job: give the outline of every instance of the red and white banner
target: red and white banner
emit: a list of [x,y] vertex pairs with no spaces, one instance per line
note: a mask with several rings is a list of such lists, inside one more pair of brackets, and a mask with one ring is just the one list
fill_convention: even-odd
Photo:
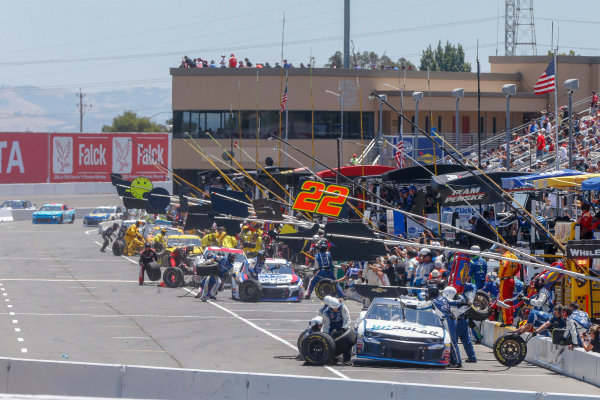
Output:
[[111,173],[118,173],[128,180],[141,176],[158,181],[166,180],[165,168],[158,168],[156,164],[169,165],[170,150],[168,134],[142,133],[98,133],[82,134],[60,133],[0,133],[0,184],[13,183],[109,182]]
[[110,181],[110,173],[119,173],[126,179],[132,179],[139,176],[145,176],[151,180],[164,181],[166,177],[164,169],[159,169],[156,164],[168,165],[170,151],[168,134],[110,134],[106,133],[86,134],[64,134],[54,133],[50,135],[52,160],[51,165],[50,182],[81,182]]
[[47,182],[48,176],[48,162],[49,158],[48,143],[48,134],[30,133],[0,133],[0,184],[15,183],[43,183]]

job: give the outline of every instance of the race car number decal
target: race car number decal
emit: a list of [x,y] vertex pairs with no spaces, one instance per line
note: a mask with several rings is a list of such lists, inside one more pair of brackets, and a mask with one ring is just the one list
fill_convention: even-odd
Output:
[[[303,211],[338,217],[349,193],[349,188],[333,184],[326,186],[323,182],[311,181],[305,181],[301,187],[302,192],[299,193],[292,207],[294,210]],[[335,194],[323,193],[324,192],[336,193]]]

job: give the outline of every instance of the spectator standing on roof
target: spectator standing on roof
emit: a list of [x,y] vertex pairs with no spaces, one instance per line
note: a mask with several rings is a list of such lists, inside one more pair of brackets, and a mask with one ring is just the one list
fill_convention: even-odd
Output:
[[233,53],[230,55],[229,62],[229,68],[236,68],[237,66],[237,60],[234,54]]
[[223,55],[221,55],[221,60],[219,64],[220,66],[220,68],[226,68],[227,64],[226,57],[223,53]]
[[283,66],[285,68],[291,68],[292,66],[290,62],[289,64],[287,59],[284,59],[283,62],[284,63]]

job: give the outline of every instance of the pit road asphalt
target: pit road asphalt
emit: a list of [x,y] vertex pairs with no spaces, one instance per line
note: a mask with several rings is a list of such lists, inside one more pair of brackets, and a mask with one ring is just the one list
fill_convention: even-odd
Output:
[[[489,348],[477,345],[478,364],[464,364],[462,369],[417,368],[405,365],[365,363],[351,367],[308,367],[295,359],[297,337],[321,306],[319,299],[297,303],[243,303],[232,300],[228,288],[219,294],[217,301],[203,303],[183,288],[173,289],[158,287],[156,282],[148,282],[142,287],[137,282],[138,268],[136,258],[116,257],[110,251],[99,253],[101,240],[96,227],[83,227],[80,219],[72,225],[33,225],[28,221],[0,223],[0,336],[0,356],[37,359],[231,371],[269,373],[473,387],[600,395],[599,388],[549,371],[527,363],[508,369],[496,362]],[[348,305],[354,320],[362,306],[349,300]]]

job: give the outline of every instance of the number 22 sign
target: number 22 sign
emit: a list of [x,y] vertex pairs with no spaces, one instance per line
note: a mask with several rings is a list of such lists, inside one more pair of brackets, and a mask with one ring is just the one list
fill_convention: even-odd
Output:
[[[346,200],[350,190],[346,187],[333,184],[326,186],[323,182],[313,181],[305,181],[301,187],[301,191],[296,198],[292,208],[295,210],[321,214],[336,217],[338,217]],[[323,193],[324,191],[330,193]]]

